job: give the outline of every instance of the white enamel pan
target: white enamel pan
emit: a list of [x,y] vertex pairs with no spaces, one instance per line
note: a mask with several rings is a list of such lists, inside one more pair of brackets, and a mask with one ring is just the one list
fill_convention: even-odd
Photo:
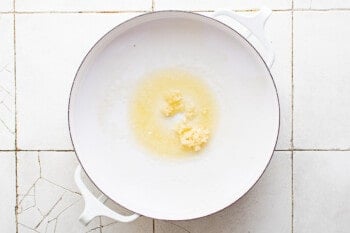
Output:
[[[76,170],[75,179],[85,201],[85,208],[79,220],[85,224],[97,216],[107,216],[121,222],[131,222],[141,215],[153,218],[171,220],[186,220],[206,216],[221,210],[235,202],[251,189],[264,172],[272,156],[279,132],[279,105],[277,92],[270,70],[274,60],[274,55],[264,34],[264,24],[272,11],[264,8],[254,15],[246,17],[227,11],[216,12],[213,17],[209,17],[189,12],[175,11],[164,11],[148,13],[130,19],[111,30],[96,43],[85,57],[77,72],[71,91],[69,106],[69,125],[71,137],[80,165]],[[127,98],[131,87],[135,85],[139,78],[152,71],[170,67],[180,67],[203,78],[211,87],[216,96],[219,112],[218,126],[205,155],[192,156],[184,159],[168,159],[141,153],[127,134],[121,134],[127,126],[127,111],[113,103],[117,98]],[[263,56],[238,32],[216,19],[217,15],[225,15],[245,26],[265,50]],[[82,169],[103,194],[100,198],[92,195],[80,178]],[[127,216],[114,212],[102,203],[108,198],[135,213]]]

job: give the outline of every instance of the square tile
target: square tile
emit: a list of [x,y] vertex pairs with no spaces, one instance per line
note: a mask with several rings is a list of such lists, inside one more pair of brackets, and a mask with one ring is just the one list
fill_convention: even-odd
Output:
[[15,209],[16,203],[16,181],[15,166],[16,168],[15,161],[15,152],[0,152],[0,185],[1,189],[0,194],[0,232],[15,233],[16,231]]
[[27,0],[16,0],[16,11],[71,11],[122,11],[151,10],[151,6],[152,4],[151,0],[117,0],[119,1],[111,0],[92,0],[88,1],[80,0]]
[[226,9],[230,10],[251,9],[256,9],[262,6],[266,6],[272,9],[291,9],[292,4],[292,0],[273,0],[253,1],[255,0],[238,1],[216,0],[217,1],[207,0],[179,0],[175,1],[171,0],[154,0],[154,4],[155,10],[175,9],[182,10],[190,10],[194,11],[205,10]]
[[18,225],[19,233],[28,232],[51,232],[62,233],[73,232],[91,232],[95,233],[100,232],[100,219],[96,218],[86,227],[80,224],[78,217],[83,210],[84,203],[80,193],[75,185],[73,177],[77,162],[74,152],[18,152]]
[[333,151],[321,152],[314,152],[296,152],[294,155],[294,229],[296,233],[328,233],[330,232],[345,233],[349,232],[350,226],[350,181],[349,177],[350,157],[350,152]]
[[[73,176],[78,163],[73,152],[19,152],[18,157],[18,191],[19,205],[18,212],[19,232],[54,232],[59,233],[74,232],[88,232],[97,233],[104,232],[106,233],[120,231],[127,233],[138,232],[152,233],[153,225],[153,220],[145,217],[141,217],[134,222],[126,224],[116,222],[105,217],[95,219],[86,227],[82,226],[78,221],[78,217],[83,210],[84,202],[78,189],[75,184]],[[107,201],[106,205],[120,213],[128,214],[128,211],[115,204],[111,201]],[[87,185],[92,192],[96,195],[102,194],[88,180]]]
[[350,1],[346,0],[331,0],[333,1],[325,0],[294,0],[294,7],[297,9],[328,9],[345,8],[349,8],[350,6]]
[[350,107],[350,81],[349,77],[350,57],[350,27],[344,26],[344,22],[350,22],[350,12],[344,11],[326,11],[324,12],[295,12],[294,19],[294,111],[294,143],[296,148],[310,149],[333,149],[338,148],[345,149],[350,148]]
[[70,88],[76,71],[84,56],[95,42],[109,30],[121,22],[135,15],[123,13],[121,14],[23,14],[17,15],[16,22],[17,74],[17,97],[18,131],[18,145],[20,149],[72,149],[68,131],[67,112]]
[[15,0],[1,0],[0,8],[0,12],[8,12],[13,11],[13,1]]
[[265,173],[255,186],[246,195],[233,205],[217,213],[210,216],[194,220],[186,221],[156,221],[155,230],[156,233],[184,233],[188,232],[195,233],[240,233],[244,232],[265,233],[277,232],[280,233],[291,233],[291,227],[291,156],[290,152],[276,152],[268,168]]
[[1,150],[11,150],[15,149],[15,110],[14,101],[15,97],[14,82],[14,53],[13,20],[13,15],[7,14],[0,15],[0,81],[0,147]]

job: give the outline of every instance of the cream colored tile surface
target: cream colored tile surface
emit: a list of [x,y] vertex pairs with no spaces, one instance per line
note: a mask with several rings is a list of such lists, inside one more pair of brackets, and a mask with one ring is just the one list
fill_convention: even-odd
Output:
[[0,188],[1,186],[0,193],[0,232],[13,233],[16,231],[15,213],[16,199],[16,191],[15,162],[15,152],[0,152]]
[[276,152],[266,172],[249,193],[233,205],[218,213],[204,218],[188,221],[156,221],[156,233],[214,233],[240,233],[244,232],[265,233],[277,232],[280,233],[287,233],[291,232],[291,161],[290,152]]
[[350,8],[350,1],[346,0],[331,0],[333,1],[325,0],[294,0],[294,7],[298,9],[335,9]]
[[92,45],[103,35],[109,30],[121,22],[136,14],[22,14],[17,16],[16,24],[17,36],[16,42],[17,46],[17,85],[18,145],[20,149],[72,149],[68,131],[67,112],[67,108],[70,88],[76,71],[83,58]]
[[120,11],[151,10],[151,0],[92,0],[88,1],[80,0],[16,0],[16,10],[19,11],[81,11]]
[[13,15],[6,14],[0,15],[0,150],[8,150],[15,149],[15,113],[14,98],[15,94],[14,85],[14,49],[13,26]]
[[204,10],[227,9],[231,10],[232,9],[236,10],[239,9],[254,9],[259,8],[264,5],[265,5],[273,9],[291,9],[291,5],[292,1],[290,0],[269,0],[257,1],[253,0],[239,1],[217,0],[216,1],[206,0],[179,0],[175,1],[171,0],[154,0],[154,5],[156,10],[172,9],[187,10]]
[[99,218],[97,218],[86,228],[78,222],[78,217],[82,211],[84,204],[82,198],[75,185],[73,180],[74,170],[77,165],[77,162],[74,153],[66,152],[18,152],[18,220],[19,232],[54,232],[58,233],[93,232],[99,232],[100,224]]
[[13,11],[13,1],[15,0],[1,0],[0,5],[0,12],[6,12]]
[[350,193],[350,180],[349,176],[350,158],[350,152],[330,151],[325,152],[295,152],[294,161],[294,232],[299,233],[328,233],[330,232],[345,233],[349,232],[350,226],[350,201],[349,197]]
[[294,143],[296,148],[334,149],[339,148],[343,149],[350,148],[350,107],[350,81],[349,77],[350,57],[350,27],[346,26],[345,22],[350,22],[350,11],[328,11],[324,12],[296,12],[294,16],[294,88],[295,92],[294,99],[294,127]]

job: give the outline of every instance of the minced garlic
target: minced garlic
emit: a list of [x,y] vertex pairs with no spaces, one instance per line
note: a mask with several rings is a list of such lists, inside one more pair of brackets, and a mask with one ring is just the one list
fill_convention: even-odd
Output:
[[164,99],[166,103],[165,107],[162,110],[163,115],[167,117],[171,117],[179,113],[184,113],[184,118],[182,122],[176,127],[175,131],[179,138],[181,145],[186,148],[192,150],[196,152],[202,149],[203,146],[208,142],[209,136],[209,130],[205,128],[201,127],[197,127],[193,126],[193,120],[195,119],[197,111],[194,105],[189,103],[185,103],[182,93],[178,90],[174,90],[169,92],[165,95]]
[[196,111],[195,107],[191,104],[187,107],[186,106],[185,115],[185,120],[186,122],[191,120],[195,118],[197,112]]
[[135,88],[133,95],[129,103],[130,109],[129,113],[130,127],[137,142],[150,152],[156,154],[163,156],[177,156],[175,157],[187,156],[198,151],[202,151],[209,141],[213,134],[214,130],[214,126],[217,118],[216,103],[213,94],[202,78],[197,77],[186,71],[175,68],[169,68],[155,71],[146,75],[142,78]]
[[194,127],[189,125],[185,123],[181,123],[175,130],[179,137],[181,143],[184,147],[188,148],[197,152],[197,151],[201,150],[204,145],[208,142],[209,136],[210,133],[208,129],[200,127]]
[[183,97],[179,90],[175,90],[170,92],[165,96],[166,104],[166,105],[162,110],[163,115],[167,117],[173,116],[178,113],[183,111]]

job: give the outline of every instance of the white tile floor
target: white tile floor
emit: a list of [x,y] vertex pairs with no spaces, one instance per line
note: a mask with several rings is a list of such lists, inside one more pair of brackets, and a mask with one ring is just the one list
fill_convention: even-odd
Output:
[[350,7],[350,1],[346,0],[331,0],[333,1],[325,0],[294,0],[294,5],[295,9],[345,9]]
[[350,22],[350,11],[329,11],[325,12],[296,12],[294,16],[294,83],[295,96],[294,101],[294,120],[295,124],[294,133],[294,148],[341,149],[350,149],[350,107],[350,82],[349,78],[350,56],[350,27],[346,26],[342,27],[345,22]]
[[0,5],[0,12],[12,12],[13,10],[13,4],[14,6],[13,2],[14,4],[13,0],[2,0],[1,4]]
[[1,171],[0,185],[1,189],[0,194],[0,232],[16,232],[16,219],[15,215],[16,197],[16,178],[15,169],[16,165],[15,160],[15,152],[0,152],[0,173]]
[[292,3],[290,0],[268,0],[258,1],[254,0],[236,1],[218,0],[214,1],[210,0],[190,0],[192,1],[184,0],[179,0],[175,1],[169,0],[154,0],[154,6],[155,10],[175,9],[182,10],[190,10],[194,11],[201,10],[210,10],[223,9],[246,10],[255,9],[259,8],[264,5],[266,5],[274,9],[291,9]]
[[[0,232],[51,232],[64,233],[77,232],[108,233],[113,232],[180,233],[185,232],[198,233],[240,233],[244,232],[259,233],[309,233],[350,232],[350,178],[348,170],[350,163],[350,26],[350,0],[262,0],[235,1],[185,0],[99,0],[84,1],[80,0],[0,0]],[[79,224],[77,218],[83,207],[82,199],[73,181],[73,172],[77,163],[68,135],[66,109],[69,89],[75,72],[83,56],[97,39],[107,31],[122,21],[145,11],[171,9],[198,11],[210,15],[212,10],[223,8],[243,11],[247,14],[264,4],[275,10],[267,24],[267,33],[276,52],[276,62],[272,70],[279,92],[281,107],[281,130],[276,152],[271,164],[259,183],[243,198],[225,210],[203,219],[181,222],[154,221],[148,218],[141,218],[130,224],[117,223],[105,218],[97,218],[87,228]]]
[[294,153],[294,224],[295,232],[301,233],[330,232],[345,233],[349,232],[350,226],[349,218],[350,214],[350,181],[349,177],[350,155],[350,151],[324,151],[320,152],[310,151]]
[[15,97],[14,78],[14,45],[13,22],[13,14],[0,14],[0,55],[0,112],[0,149],[7,150],[15,150],[15,110],[14,101]]
[[83,202],[72,178],[77,164],[75,156],[73,152],[19,152],[17,155],[17,178],[18,208],[17,215],[18,227],[18,232],[54,232],[54,228],[58,232],[82,232],[91,230],[100,226],[99,219],[96,219],[86,228],[77,222],[77,217],[82,210]]
[[16,0],[16,10],[21,11],[27,12],[46,11],[69,11],[73,12],[86,11],[147,11],[151,10],[152,5],[152,1],[138,0],[117,0],[119,1],[111,0],[99,0],[81,1],[73,0],[75,1],[67,0],[49,0],[51,1],[43,0]]

